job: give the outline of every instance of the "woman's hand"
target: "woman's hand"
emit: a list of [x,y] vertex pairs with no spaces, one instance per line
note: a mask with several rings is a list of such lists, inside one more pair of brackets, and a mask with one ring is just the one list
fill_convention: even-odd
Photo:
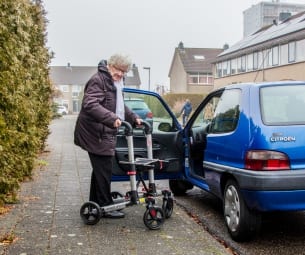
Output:
[[135,121],[136,125],[141,125],[143,120],[141,118],[137,118]]
[[116,129],[117,128],[120,127],[122,122],[121,121],[119,118],[117,119],[116,119],[113,125]]

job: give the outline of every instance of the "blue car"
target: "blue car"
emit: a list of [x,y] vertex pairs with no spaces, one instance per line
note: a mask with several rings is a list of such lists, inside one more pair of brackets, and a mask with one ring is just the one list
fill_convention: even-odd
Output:
[[127,107],[139,116],[142,120],[146,121],[151,125],[153,125],[153,114],[144,99],[138,97],[134,97],[130,98],[125,92],[124,102]]
[[[168,162],[165,166],[155,166],[155,179],[169,179],[170,188],[175,195],[182,195],[195,186],[215,195],[223,201],[223,210],[225,223],[229,233],[234,241],[248,241],[255,237],[260,229],[262,212],[275,211],[292,211],[305,210],[305,82],[289,81],[264,83],[250,83],[230,85],[212,92],[205,97],[184,128],[180,124],[171,110],[158,94],[146,91],[125,89],[125,93],[132,93],[148,98],[153,106],[154,126],[152,137],[153,157]],[[117,160],[113,180],[123,180],[126,170],[118,161],[127,159],[127,147],[122,134],[119,134],[116,155]],[[139,132],[134,132],[134,139],[135,144],[134,151],[135,157],[146,157],[145,137]]]

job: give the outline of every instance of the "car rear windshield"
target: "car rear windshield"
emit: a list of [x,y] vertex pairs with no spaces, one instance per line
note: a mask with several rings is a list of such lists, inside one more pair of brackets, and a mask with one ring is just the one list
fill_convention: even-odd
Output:
[[267,125],[288,125],[305,124],[305,85],[282,85],[280,86],[264,87],[260,89],[260,99],[261,111],[263,122]]

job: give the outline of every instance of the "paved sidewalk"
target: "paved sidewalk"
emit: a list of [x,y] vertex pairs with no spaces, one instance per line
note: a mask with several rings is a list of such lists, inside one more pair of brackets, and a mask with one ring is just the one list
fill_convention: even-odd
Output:
[[[223,254],[231,254],[207,232],[190,218],[184,210],[175,205],[171,218],[167,219],[160,230],[148,230],[143,223],[143,215],[146,208],[142,205],[131,206],[123,210],[127,215],[122,219],[108,219],[102,218],[98,224],[92,226],[84,225],[79,214],[79,209],[88,197],[91,168],[87,153],[73,145],[73,132],[76,116],[66,116],[53,121],[50,127],[51,133],[48,140],[47,152],[42,155],[41,159],[46,161],[48,165],[36,170],[33,181],[23,182],[20,194],[20,201],[7,215],[0,217],[0,235],[11,232],[16,239],[13,244],[7,246],[0,243],[0,255],[29,255],[87,254],[124,255],[152,255],[161,254],[174,255],[194,254],[198,255]],[[113,183],[113,189],[124,193],[129,190],[129,182]],[[157,188],[160,189],[167,185],[167,181],[157,182]]]

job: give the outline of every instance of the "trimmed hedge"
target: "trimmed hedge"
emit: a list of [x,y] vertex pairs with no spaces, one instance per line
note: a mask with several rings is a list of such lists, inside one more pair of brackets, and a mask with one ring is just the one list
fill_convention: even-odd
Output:
[[37,155],[37,153],[43,149],[45,141],[49,133],[48,127],[51,117],[51,84],[49,78],[49,70],[50,54],[45,46],[46,40],[46,24],[45,13],[41,1],[25,0],[1,0],[0,5],[0,117],[0,205],[6,202],[14,202],[16,198],[16,193],[19,187],[19,183],[26,177],[31,177],[32,172]]

